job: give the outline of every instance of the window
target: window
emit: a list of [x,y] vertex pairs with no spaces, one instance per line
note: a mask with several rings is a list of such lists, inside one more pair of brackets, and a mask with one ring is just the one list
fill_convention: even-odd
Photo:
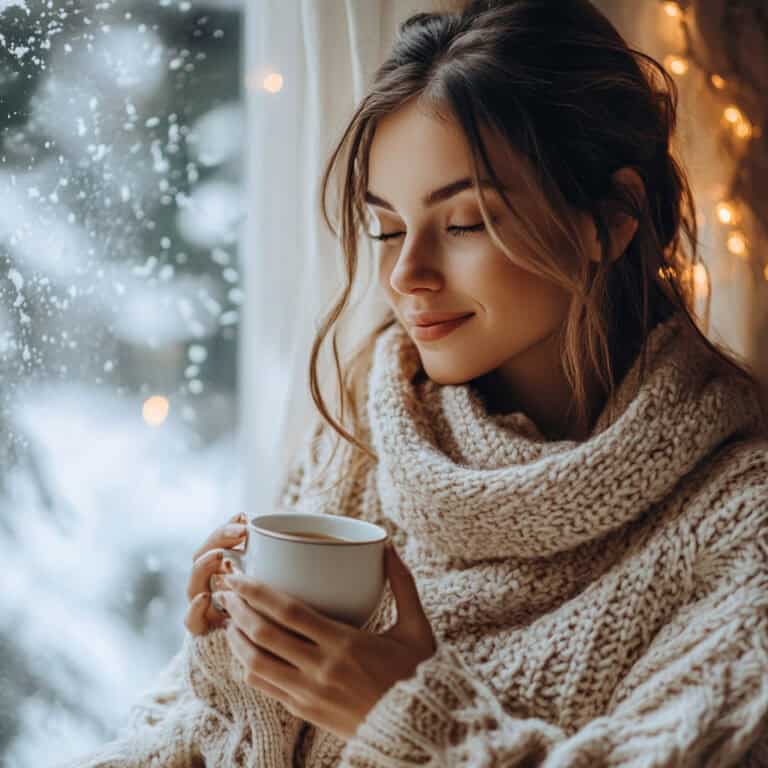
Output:
[[112,737],[131,703],[181,644],[191,554],[236,503],[237,349],[241,292],[237,249],[242,217],[241,174],[243,116],[240,69],[241,5],[237,0],[0,0],[0,182],[3,204],[0,208],[0,539],[4,588],[0,605],[0,758],[19,768],[38,766],[78,755]]

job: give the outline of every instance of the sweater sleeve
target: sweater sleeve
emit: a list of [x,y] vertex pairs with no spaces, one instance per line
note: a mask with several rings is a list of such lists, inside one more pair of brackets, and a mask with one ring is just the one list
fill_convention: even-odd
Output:
[[131,708],[128,719],[114,740],[88,755],[60,764],[56,768],[228,768],[233,765],[288,765],[303,721],[290,714],[281,703],[271,699],[243,681],[240,662],[231,654],[224,629],[216,629],[204,635],[194,636],[187,632],[180,650],[162,672],[156,684],[142,695]]
[[454,647],[445,645],[419,666],[412,677],[394,684],[370,712],[342,753],[341,768],[413,766],[486,766],[562,768],[593,766],[708,768],[735,766],[763,768],[768,730],[768,533],[763,533],[712,567],[725,567],[730,577],[719,580],[672,616],[615,690],[606,712],[572,733],[541,719],[516,717],[504,710],[495,694],[468,666]]

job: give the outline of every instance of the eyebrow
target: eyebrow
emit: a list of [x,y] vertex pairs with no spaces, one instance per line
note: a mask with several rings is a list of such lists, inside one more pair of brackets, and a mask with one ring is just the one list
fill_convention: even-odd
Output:
[[[471,178],[462,178],[432,191],[422,198],[422,205],[425,207],[430,207],[444,201],[465,190],[475,186]],[[368,190],[366,190],[364,198],[365,202],[395,212],[394,207],[384,199]],[[489,188],[496,189],[490,180],[482,179],[479,184],[484,188]],[[502,186],[501,189],[507,191],[506,187]]]

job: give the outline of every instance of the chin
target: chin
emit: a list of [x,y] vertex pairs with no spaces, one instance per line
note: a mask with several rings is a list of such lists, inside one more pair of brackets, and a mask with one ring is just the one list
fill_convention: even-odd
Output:
[[436,365],[424,360],[422,355],[422,365],[427,376],[436,383],[442,385],[458,385],[465,384],[486,372],[484,369],[480,371],[468,369],[466,366],[457,365],[452,367],[448,364]]

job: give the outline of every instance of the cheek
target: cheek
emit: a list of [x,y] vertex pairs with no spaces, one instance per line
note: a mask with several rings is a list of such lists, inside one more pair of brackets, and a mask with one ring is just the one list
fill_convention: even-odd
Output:
[[487,314],[491,320],[504,318],[527,324],[537,324],[541,322],[561,320],[567,310],[569,302],[569,295],[565,290],[548,280],[523,269],[512,263],[504,255],[485,264],[483,269],[477,270],[473,278],[476,289],[476,298],[485,308]]

